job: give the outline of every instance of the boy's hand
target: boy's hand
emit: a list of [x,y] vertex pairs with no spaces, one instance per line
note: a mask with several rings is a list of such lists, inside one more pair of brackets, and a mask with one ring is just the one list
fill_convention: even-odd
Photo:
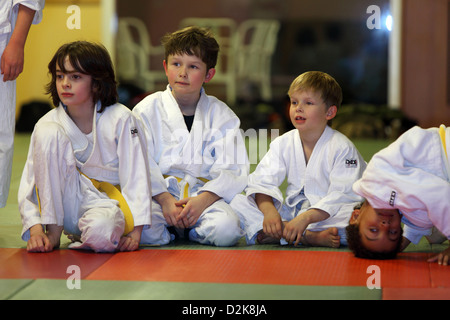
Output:
[[281,217],[277,210],[276,210],[274,206],[274,210],[271,210],[264,213],[263,228],[264,235],[265,234],[276,239],[281,239],[283,234],[283,230],[282,226],[283,226]]
[[175,203],[177,206],[181,206],[183,208],[180,214],[177,218],[177,222],[182,222],[186,227],[186,228],[194,226],[197,222],[200,216],[206,208],[208,208],[211,204],[220,199],[221,198],[214,193],[207,191],[201,193],[194,197],[190,197],[182,199]]
[[144,226],[136,226],[130,233],[125,236],[122,236],[119,242],[118,248],[116,248],[120,251],[134,251],[138,249],[139,247],[140,240],[143,227]]
[[59,246],[59,240],[62,231],[62,227],[56,226],[48,226],[49,230],[47,235],[44,231],[42,225],[38,224],[30,227],[30,238],[27,243],[27,252],[52,252],[53,248]]
[[186,228],[182,221],[176,221],[181,212],[183,208],[176,205],[177,201],[169,192],[165,192],[152,197],[161,205],[162,209],[163,215],[168,225],[180,228]]
[[[27,251],[30,252],[50,252],[52,249],[50,241],[47,236],[43,231],[41,225],[34,225],[30,230],[31,235],[29,240],[27,242]],[[33,228],[35,229],[33,233]],[[39,231],[38,229],[40,229],[40,233]]]
[[294,246],[298,245],[301,240],[303,234],[309,224],[325,220],[331,216],[326,212],[322,210],[313,208],[306,211],[300,214],[286,224],[283,231],[283,238],[290,244],[294,242]]
[[260,193],[255,193],[255,201],[260,211],[264,214],[263,226],[263,230],[264,234],[269,236],[275,239],[281,239],[283,232],[283,223],[280,215],[273,202],[273,198],[268,195]]
[[15,80],[23,70],[24,60],[24,48],[29,29],[34,18],[35,11],[32,9],[20,4],[19,6],[17,18],[15,27],[9,42],[4,50],[2,55],[0,58],[0,67],[4,82]]
[[177,203],[175,199],[174,200],[174,201],[171,205],[163,207],[163,214],[167,223],[171,226],[172,226],[183,229],[187,227],[188,227],[187,221],[185,220],[178,220],[179,217],[183,209],[184,208],[176,204]]
[[449,248],[446,249],[442,252],[436,255],[429,259],[428,258],[428,262],[438,262],[438,264],[443,265],[445,266],[450,265],[450,245]]
[[290,244],[294,243],[296,247],[299,243],[305,230],[309,223],[307,221],[303,216],[302,214],[289,221],[286,224],[283,231],[283,238]]
[[23,70],[24,54],[24,48],[11,41],[6,47],[2,56],[1,57],[1,73],[3,76],[3,80],[4,82],[8,81],[12,81],[16,79]]

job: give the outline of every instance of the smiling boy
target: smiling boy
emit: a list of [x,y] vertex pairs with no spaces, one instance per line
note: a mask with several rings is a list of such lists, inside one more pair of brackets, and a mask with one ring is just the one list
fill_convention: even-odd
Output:
[[[442,125],[438,128],[426,128],[414,127],[408,130],[389,146],[375,154],[370,161],[362,177],[352,186],[355,192],[366,199],[361,210],[355,210],[347,228],[349,246],[357,257],[366,258],[387,259],[394,258],[399,251],[407,246],[411,242],[417,244],[423,236],[430,236],[434,226],[443,235],[441,240],[450,239],[450,164],[449,156],[450,150],[450,128]],[[436,261],[440,264],[450,265],[450,245],[447,249],[429,259],[430,263]]]
[[189,27],[167,35],[163,40],[165,51],[164,69],[169,83],[165,91],[157,92],[147,97],[134,108],[133,112],[140,121],[146,140],[152,186],[153,201],[152,212],[152,227],[143,231],[141,242],[151,244],[166,244],[173,238],[167,227],[175,227],[180,234],[185,234],[190,240],[205,244],[219,246],[232,246],[242,237],[243,233],[239,225],[238,217],[228,204],[235,195],[241,192],[246,186],[249,167],[245,145],[240,130],[240,121],[231,109],[217,98],[206,95],[203,84],[209,82],[214,76],[219,49],[219,45],[208,30],[196,27]]

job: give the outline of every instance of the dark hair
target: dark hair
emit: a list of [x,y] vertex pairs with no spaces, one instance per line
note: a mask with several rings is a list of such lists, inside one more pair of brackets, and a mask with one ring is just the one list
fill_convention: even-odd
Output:
[[396,247],[391,251],[378,252],[367,249],[363,244],[361,240],[361,236],[359,230],[359,224],[349,224],[346,228],[346,233],[348,246],[355,256],[355,257],[369,259],[375,259],[379,260],[394,259],[400,250],[402,241],[402,235],[403,231],[404,230],[400,229],[400,234],[398,242]]
[[192,26],[191,26],[172,33],[167,34],[162,38],[162,43],[165,48],[165,60],[167,61],[169,55],[182,54],[194,55],[200,58],[206,65],[208,70],[215,67],[218,57],[219,49],[219,45],[213,35],[208,29]]
[[63,73],[67,72],[64,65],[66,57],[74,69],[78,72],[92,76],[92,86],[93,100],[94,104],[99,100],[101,104],[101,109],[97,112],[102,112],[108,106],[117,103],[118,99],[117,84],[112,62],[109,53],[103,45],[84,41],[75,41],[61,46],[57,51],[48,65],[48,70],[52,77],[51,81],[46,85],[46,93],[50,95],[55,106],[59,105],[60,101],[56,85],[56,70],[58,66]]

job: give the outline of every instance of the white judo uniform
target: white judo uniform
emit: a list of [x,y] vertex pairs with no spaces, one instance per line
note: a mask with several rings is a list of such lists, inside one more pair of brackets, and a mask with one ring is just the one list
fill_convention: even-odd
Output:
[[[268,151],[258,165],[254,172],[249,175],[249,180],[245,195],[237,195],[231,203],[232,208],[238,213],[248,244],[254,244],[258,232],[263,229],[263,214],[257,206],[254,198],[256,193],[266,194],[273,198],[274,204],[280,214],[283,221],[289,221],[310,208],[322,209],[331,216],[325,220],[308,225],[307,230],[314,231],[319,231],[334,227],[338,228],[342,244],[346,245],[345,228],[355,205],[363,199],[352,191],[352,185],[359,178],[367,165],[351,141],[342,134],[327,126],[315,146],[307,165],[299,133],[296,129],[290,131],[277,138],[272,142]],[[287,176],[287,185],[285,201],[279,187],[284,181]],[[287,243],[282,239],[281,244]]]
[[[152,182],[152,194],[157,195],[163,192],[169,192],[177,199],[193,196],[205,191],[213,192],[221,198],[204,211],[189,233],[189,239],[204,244],[220,246],[232,246],[243,236],[237,216],[228,204],[236,194],[242,192],[247,183],[249,167],[248,157],[240,128],[240,121],[228,106],[214,97],[206,95],[203,89],[194,115],[192,128],[189,132],[180,109],[168,86],[166,90],[152,94],[144,99],[132,111],[140,121],[145,134]],[[152,227],[142,232],[141,242],[154,244],[167,244],[171,239],[160,205],[153,200],[152,213]]]
[[129,109],[120,104],[109,106],[102,113],[98,113],[99,103],[94,116],[93,131],[88,135],[82,133],[65,111],[65,106],[61,105],[50,111],[38,121],[32,134],[27,160],[21,180],[18,194],[19,208],[23,222],[22,239],[26,241],[30,238],[29,228],[37,224],[55,224],[64,227],[65,232],[81,236],[81,243],[70,244],[70,248],[84,248],[96,251],[112,251],[116,248],[125,228],[125,217],[116,200],[111,199],[95,187],[90,179],[107,182],[113,185],[120,185],[121,192],[132,214],[134,226],[147,226],[151,224],[151,188],[145,152],[137,131],[136,120]]
[[[433,225],[450,240],[450,163],[449,159],[450,153],[450,128],[441,127],[435,128],[423,129],[419,127],[415,127],[407,131],[388,147],[375,154],[369,163],[361,179],[356,182],[353,187],[354,191],[366,199],[375,209],[397,209],[403,214],[404,230],[403,236],[417,245],[422,236],[430,235]],[[438,131],[442,131],[442,138]]]
[[[3,75],[0,74],[0,142],[0,207],[5,207],[9,191],[11,175],[13,154],[13,147],[15,127],[16,95],[16,80],[3,82]],[[36,11],[33,22],[33,24],[38,24],[42,19],[42,11],[45,4],[45,0],[0,0],[0,57],[2,56],[11,36],[15,25],[20,4],[30,8]]]

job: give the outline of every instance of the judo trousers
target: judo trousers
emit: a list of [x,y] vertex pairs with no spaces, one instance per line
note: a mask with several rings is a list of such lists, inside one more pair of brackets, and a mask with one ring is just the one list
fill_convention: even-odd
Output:
[[[242,194],[238,194],[232,201],[230,205],[237,213],[239,217],[242,229],[244,230],[247,244],[253,246],[256,242],[256,237],[259,231],[263,230],[264,215],[258,207],[253,197],[248,197]],[[347,245],[347,242],[345,228],[342,222],[342,218],[338,217],[336,218],[330,218],[317,223],[310,224],[305,230],[314,231],[322,231],[332,227],[337,227],[341,245]],[[285,205],[283,205],[279,211],[282,221],[290,221],[303,212],[309,209],[310,205],[309,201],[305,200],[297,205],[295,208],[290,208]],[[279,244],[284,245],[288,243],[282,238]]]
[[71,142],[60,125],[56,123],[50,123],[45,126],[41,126],[35,130],[33,162],[33,167],[41,214],[42,224],[52,224],[63,225],[66,233],[80,236],[81,243],[72,243],[69,248],[91,249],[97,252],[110,252],[115,250],[124,231],[125,225],[124,215],[118,206],[118,202],[109,198],[95,188],[88,178],[79,173]]
[[[5,207],[8,196],[11,178],[13,154],[13,146],[15,126],[15,112],[16,108],[15,103],[16,81],[11,81],[3,82],[3,75],[0,75],[0,208]],[[0,35],[0,57],[1,57],[8,41],[8,34],[6,35]]]
[[[223,200],[219,200],[204,210],[197,222],[189,232],[189,240],[201,243],[207,245],[212,245],[220,247],[231,246],[235,245],[244,234],[239,225],[239,220],[237,216],[228,204]],[[167,244],[173,239],[167,228],[167,223],[164,217],[160,206],[154,199],[152,202],[152,227],[142,230],[141,241],[142,244],[157,244],[162,245]]]

